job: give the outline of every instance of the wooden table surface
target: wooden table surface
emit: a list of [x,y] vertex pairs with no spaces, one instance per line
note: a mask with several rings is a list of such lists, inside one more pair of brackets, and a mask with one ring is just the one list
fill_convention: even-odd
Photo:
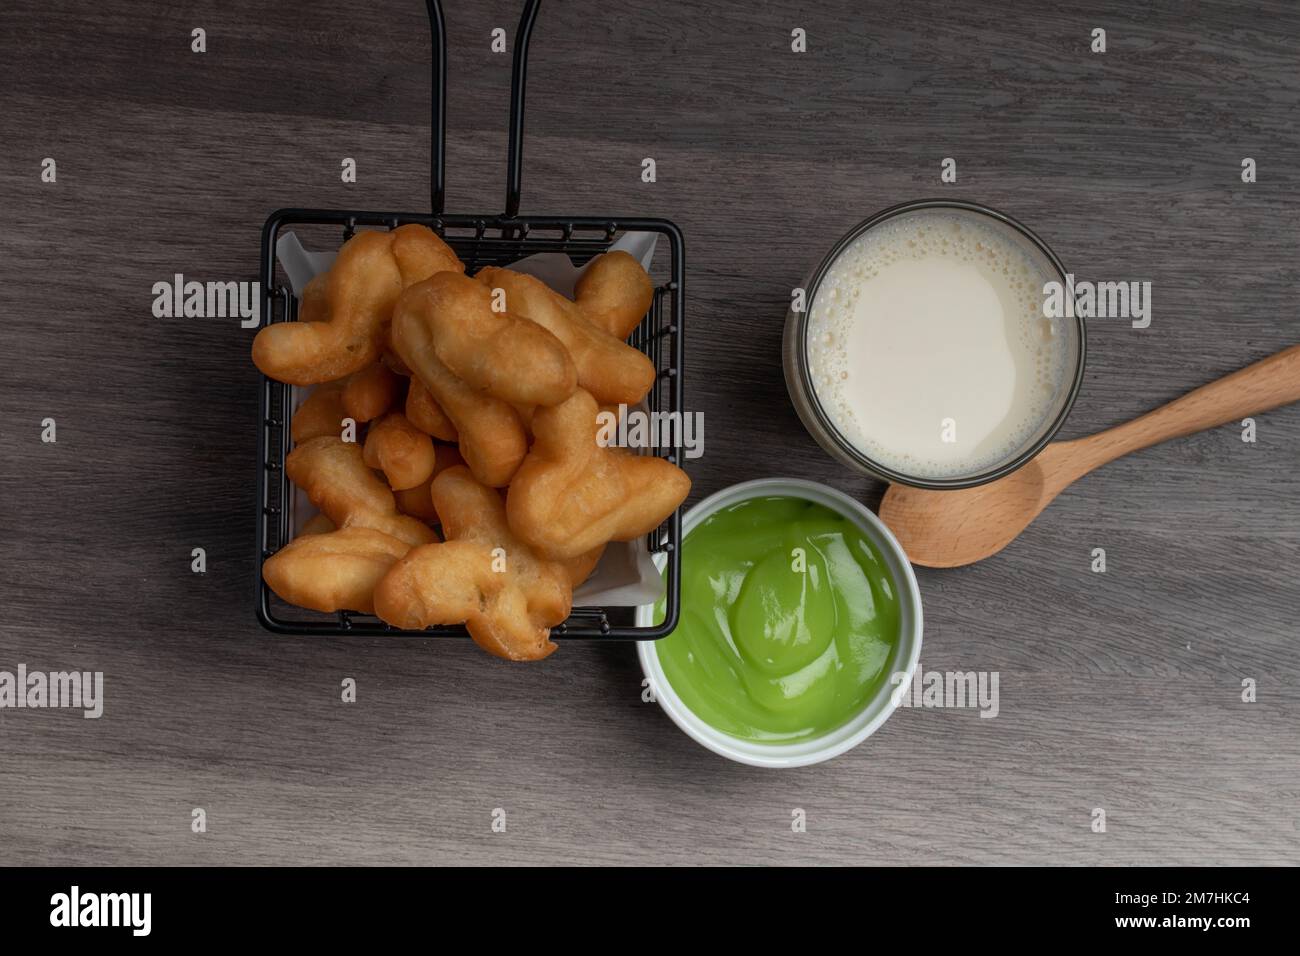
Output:
[[[857,750],[824,765],[778,773],[734,765],[697,747],[642,697],[633,644],[569,643],[541,666],[508,666],[466,642],[280,638],[259,629],[253,607],[258,375],[247,358],[252,334],[230,319],[154,319],[155,281],[256,279],[259,227],[272,208],[289,205],[421,210],[428,202],[429,39],[421,3],[190,1],[167,4],[10,1],[0,12],[4,136],[0,136],[0,306],[3,317],[0,669],[104,671],[104,717],[57,710],[0,710],[0,863],[613,863],[1294,863],[1300,860],[1300,663],[1295,652],[1300,595],[1300,407],[1258,415],[1255,444],[1230,425],[1120,460],[1070,489],[1005,553],[967,570],[918,572],[925,604],[924,669],[999,672],[1000,711],[902,709]],[[1012,3],[675,3],[545,3],[532,41],[523,212],[670,217],[685,231],[687,251],[687,406],[706,416],[706,455],[692,466],[692,501],[739,480],[782,474],[824,481],[875,504],[882,488],[834,463],[803,431],[786,396],[778,352],[787,297],[835,239],[871,212],[912,197],[959,196],[1002,208],[1040,232],[1078,276],[1153,282],[1152,326],[1093,322],[1084,389],[1062,437],[1104,429],[1298,340],[1300,8],[1284,1],[1075,3],[1058,12]],[[448,210],[491,213],[502,210],[510,57],[489,50],[494,26],[513,34],[519,3],[449,1]],[[958,183],[939,182],[944,157],[957,159]],[[358,182],[340,182],[342,158],[357,159]],[[1093,28],[1107,30],[1107,53],[1089,52]],[[356,679],[357,703],[340,702],[341,680]],[[206,549],[207,573],[191,573],[192,548]],[[656,159],[657,183],[640,181],[642,158]],[[806,29],[807,53],[790,52],[792,29]],[[1242,158],[1257,161],[1258,182],[1242,183]],[[57,443],[40,441],[44,418],[57,420]],[[193,808],[206,810],[207,833],[191,832]],[[1089,570],[1096,547],[1107,551],[1107,573]],[[56,159],[57,182],[41,181],[43,158]],[[195,27],[206,30],[206,53],[190,51]],[[792,810],[806,811],[807,832],[792,832]],[[1093,809],[1106,810],[1106,833],[1092,831]]]

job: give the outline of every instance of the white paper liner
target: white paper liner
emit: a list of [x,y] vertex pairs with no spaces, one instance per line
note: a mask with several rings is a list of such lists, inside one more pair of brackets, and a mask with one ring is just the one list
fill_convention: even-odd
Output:
[[[651,556],[643,536],[631,542],[611,542],[591,576],[574,592],[574,606],[630,607],[657,602],[664,592],[664,581]],[[311,252],[304,248],[296,235],[290,231],[280,234],[276,244],[276,256],[296,296],[301,297],[303,288],[316,275],[329,269],[335,258],[335,252]],[[539,278],[560,294],[572,298],[576,282],[587,266],[578,269],[564,253],[539,253],[513,262],[508,268]],[[627,252],[649,270],[658,237],[656,233],[627,231],[610,248]],[[302,525],[318,512],[301,490],[295,486],[289,523],[296,538]],[[294,386],[291,390],[291,409],[294,413],[312,389]]]

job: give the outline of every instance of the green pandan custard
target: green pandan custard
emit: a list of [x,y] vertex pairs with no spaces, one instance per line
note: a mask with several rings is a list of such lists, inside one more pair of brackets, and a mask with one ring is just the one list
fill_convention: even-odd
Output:
[[854,523],[822,505],[791,497],[766,497],[746,501],[715,513],[689,532],[682,550],[682,613],[676,630],[658,643],[658,655],[668,681],[686,706],[711,726],[736,737],[783,744],[817,736],[849,721],[879,689],[899,636],[900,612],[897,588],[879,553]]

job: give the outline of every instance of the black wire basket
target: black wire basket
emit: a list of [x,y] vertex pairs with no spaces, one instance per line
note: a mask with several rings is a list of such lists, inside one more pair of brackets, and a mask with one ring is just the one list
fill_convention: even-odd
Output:
[[[260,279],[263,292],[263,324],[297,320],[299,302],[277,266],[275,250],[280,231],[289,227],[323,228],[347,241],[359,226],[393,229],[412,222],[427,226],[443,238],[463,261],[469,274],[484,266],[506,266],[533,253],[560,252],[580,265],[607,251],[621,234],[632,231],[657,233],[668,252],[667,272],[659,277],[659,255],[652,273],[657,285],[651,308],[627,341],[652,359],[658,374],[646,400],[651,412],[682,413],[683,396],[684,247],[680,230],[668,220],[618,217],[535,217],[519,215],[527,46],[541,0],[527,0],[516,35],[511,86],[506,212],[502,215],[444,214],[446,50],[444,18],[439,0],[426,0],[432,33],[433,61],[431,213],[285,208],[272,213],[262,229]],[[301,609],[279,599],[261,579],[262,563],[291,540],[292,489],[283,467],[291,446],[292,386],[262,376],[261,393],[261,437],[258,474],[258,620],[268,630],[282,634],[339,635],[407,635],[429,637],[467,637],[464,626],[440,626],[414,632],[393,628],[371,615],[345,611],[330,615]],[[666,588],[664,617],[659,624],[636,626],[634,607],[575,607],[567,621],[551,630],[554,637],[656,640],[673,631],[679,614],[681,513],[679,508],[646,538],[651,553],[661,556]],[[679,444],[656,451],[672,463],[683,465],[683,449]]]

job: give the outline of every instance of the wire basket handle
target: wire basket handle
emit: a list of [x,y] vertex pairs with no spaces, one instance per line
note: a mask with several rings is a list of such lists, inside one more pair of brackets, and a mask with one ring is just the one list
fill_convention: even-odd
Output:
[[512,218],[518,215],[520,203],[522,172],[524,105],[528,48],[531,34],[540,4],[540,0],[526,0],[516,34],[511,85],[511,102],[508,153],[506,205],[505,215]]
[[[445,21],[440,0],[426,0],[432,43],[431,81],[433,90],[431,101],[431,169],[430,192],[432,214],[439,217],[445,210],[446,110],[447,66]],[[506,217],[513,218],[518,215],[521,193],[525,88],[528,45],[541,0],[526,0],[516,33],[511,83],[511,96],[507,167]]]
[[445,22],[440,0],[425,0],[430,24],[432,47],[431,82],[431,166],[430,193],[432,216],[440,216],[445,210],[446,91],[447,85]]

